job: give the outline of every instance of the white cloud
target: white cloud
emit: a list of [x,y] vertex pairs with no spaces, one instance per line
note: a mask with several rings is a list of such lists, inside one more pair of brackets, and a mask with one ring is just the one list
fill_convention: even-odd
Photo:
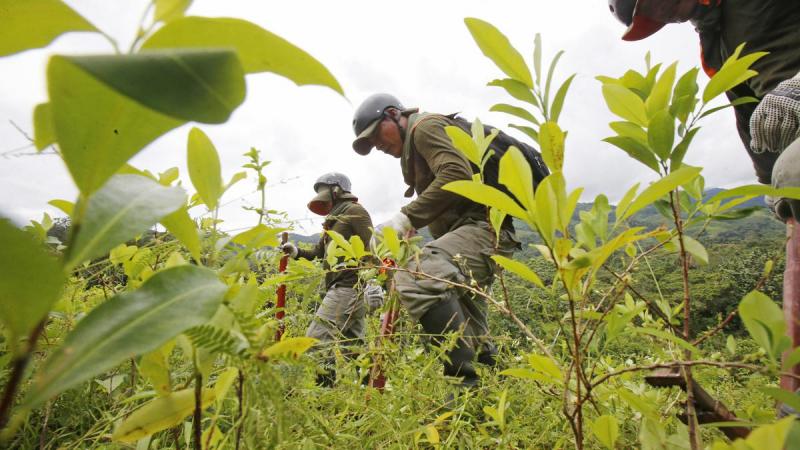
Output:
[[[614,120],[604,105],[595,74],[620,75],[626,68],[642,68],[644,54],[650,49],[656,62],[678,60],[683,71],[699,64],[697,38],[690,26],[669,26],[643,43],[624,43],[619,38],[623,30],[601,0],[576,2],[460,1],[410,1],[392,5],[362,1],[315,1],[273,2],[196,0],[188,12],[195,15],[240,17],[255,22],[303,48],[325,64],[344,86],[347,100],[322,87],[297,87],[291,82],[270,74],[249,75],[247,100],[223,126],[202,126],[218,147],[226,180],[246,161],[242,154],[254,145],[273,163],[268,168],[268,205],[300,220],[301,232],[318,232],[319,220],[305,208],[316,176],[334,170],[350,174],[356,193],[377,222],[387,218],[406,202],[398,161],[377,153],[361,158],[350,149],[352,109],[366,96],[378,91],[395,93],[408,106],[419,106],[428,111],[461,113],[507,129],[508,117],[487,111],[493,103],[510,101],[501,91],[484,84],[503,75],[481,54],[463,23],[463,17],[477,16],[497,25],[529,60],[536,31],[542,33],[547,60],[559,49],[567,51],[560,64],[558,82],[573,72],[578,74],[568,98],[562,121],[568,131],[566,173],[572,187],[584,186],[586,200],[601,192],[617,199],[632,183],[651,180],[651,175],[619,150],[599,141],[609,134],[607,123]],[[47,57],[54,53],[87,53],[109,51],[109,44],[95,34],[77,33],[60,37],[52,47],[0,59],[4,81],[0,86],[0,152],[24,146],[28,141],[8,123],[9,119],[30,132],[32,107],[47,98],[44,76]],[[45,203],[52,198],[73,198],[77,194],[66,171],[55,156],[0,156],[0,211],[33,219],[49,208]],[[686,161],[704,166],[709,187],[754,181],[750,163],[736,134],[732,114],[724,112],[707,123]],[[147,1],[68,0],[69,4],[115,38],[125,50],[129,46]],[[185,144],[188,124],[155,141],[132,160],[133,165],[156,172],[175,166],[181,169],[183,185],[191,189],[185,166]],[[255,216],[240,207],[258,203],[252,179],[241,182],[226,195],[221,215],[228,230],[255,224]]]

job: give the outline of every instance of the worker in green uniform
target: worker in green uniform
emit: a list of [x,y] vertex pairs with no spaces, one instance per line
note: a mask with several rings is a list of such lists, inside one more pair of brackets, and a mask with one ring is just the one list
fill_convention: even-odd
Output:
[[507,221],[497,241],[487,218],[487,208],[441,188],[447,183],[458,180],[472,180],[473,173],[470,163],[462,153],[453,146],[444,128],[455,124],[451,118],[440,114],[420,113],[418,109],[406,109],[393,95],[376,94],[367,98],[355,112],[353,127],[357,137],[353,144],[354,151],[362,155],[368,154],[373,147],[400,160],[403,177],[408,187],[406,198],[417,193],[417,198],[376,228],[376,232],[386,227],[392,227],[401,235],[427,226],[434,240],[425,245],[419,258],[410,262],[406,269],[435,277],[445,282],[421,275],[400,271],[396,273],[395,282],[401,303],[409,313],[436,342],[443,342],[443,335],[453,332],[462,333],[454,347],[447,352],[444,364],[444,375],[461,378],[461,386],[474,386],[479,380],[472,360],[493,364],[496,351],[489,337],[486,301],[458,286],[475,284],[487,289],[492,283],[495,266],[490,258],[494,253],[509,256],[519,247],[511,221]]
[[[332,386],[335,379],[334,360],[331,347],[337,342],[342,342],[346,345],[363,343],[366,328],[365,319],[367,308],[358,286],[359,278],[357,269],[338,267],[332,268],[326,260],[326,250],[330,240],[329,234],[323,233],[317,245],[311,250],[299,249],[294,243],[285,243],[280,249],[294,259],[303,258],[310,260],[321,258],[324,262],[325,276],[325,294],[305,335],[318,339],[327,353],[317,383],[324,386]],[[358,198],[351,193],[351,183],[348,177],[340,173],[328,173],[318,178],[314,185],[316,196],[309,202],[308,207],[315,214],[326,216],[323,226],[325,231],[331,230],[340,234],[347,240],[352,236],[357,236],[368,246],[372,233],[372,222],[369,214],[358,202]]]
[[744,104],[734,107],[738,132],[753,163],[758,180],[766,185],[772,182],[773,167],[780,153],[800,136],[800,3],[796,0],[676,0],[672,1],[652,0],[608,0],[610,11],[628,27],[622,39],[631,41],[643,39],[653,34],[669,23],[691,22],[699,34],[703,69],[712,77],[739,45],[745,43],[743,55],[764,51],[770,53],[754,63],[752,67],[759,74],[726,93],[730,101],[745,97],[754,97],[761,102]]

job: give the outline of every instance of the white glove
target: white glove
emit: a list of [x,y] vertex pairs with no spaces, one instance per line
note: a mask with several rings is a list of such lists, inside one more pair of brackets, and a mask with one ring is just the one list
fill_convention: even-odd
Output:
[[753,113],[750,120],[751,150],[755,153],[769,152],[774,153],[780,153],[800,136],[800,73],[794,78],[785,80],[763,98]]
[[290,243],[285,243],[280,246],[280,250],[294,259],[297,258],[298,253],[298,249],[294,244]]
[[[800,187],[800,138],[798,138],[783,151],[776,161],[772,173],[772,183],[774,188]],[[791,199],[781,198],[776,198],[772,209],[779,218],[784,221],[792,217],[796,220],[800,220],[800,201]]]
[[404,214],[402,212],[398,212],[388,220],[380,224],[376,228],[376,232],[381,232],[385,227],[389,227],[394,229],[401,238],[408,232],[413,229],[412,225],[409,218]]
[[369,314],[381,308],[385,302],[385,293],[381,286],[373,280],[369,280],[364,288],[363,295],[366,302]]

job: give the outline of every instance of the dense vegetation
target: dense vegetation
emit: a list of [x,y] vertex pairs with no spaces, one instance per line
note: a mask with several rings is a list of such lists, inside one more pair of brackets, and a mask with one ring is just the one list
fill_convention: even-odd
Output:
[[[799,397],[774,387],[779,376],[800,360],[800,351],[789,348],[780,307],[783,231],[765,210],[746,206],[761,194],[799,196],[760,185],[706,192],[700,168],[682,164],[711,100],[754,74],[748,67],[763,54],[734,55],[701,92],[695,68],[679,76],[676,66],[646,63],[645,71],[598,77],[609,109],[622,120],[609,125],[615,134],[607,140],[659,175],[649,187],[633,186],[615,206],[600,194],[592,203],[578,205],[581,189],[567,192],[563,171],[566,133],[557,125],[573,77],[551,87],[560,52],[544,71],[541,40],[537,35],[530,64],[491,23],[469,18],[464,21],[480,49],[507,77],[490,82],[526,107],[501,103],[491,108],[525,121],[512,126],[537,143],[552,174],[534,188],[529,167],[515,147],[500,159],[499,180],[515,198],[483,182],[481,174],[445,188],[486,205],[494,228],[512,215],[525,245],[514,259],[492,257],[502,270],[491,290],[484,291],[466,282],[453,287],[487,300],[493,310],[491,325],[501,349],[499,369],[481,368],[482,384],[445,402],[456,380],[442,379],[439,358],[458,336],[435,348],[404,315],[390,339],[379,339],[379,316],[369,318],[368,341],[354,352],[337,348],[337,384],[333,390],[315,386],[314,340],[301,337],[317,304],[321,266],[303,260],[293,261],[286,273],[276,273],[278,237],[288,222],[262,204],[253,210],[253,227],[233,236],[220,232],[219,203],[230,185],[253,178],[263,194],[268,166],[255,148],[243,156],[245,172],[223,181],[216,147],[198,126],[187,135],[187,159],[194,196],[186,196],[174,167],[156,175],[130,166],[127,161],[154,139],[184,123],[224,123],[245,97],[244,74],[271,71],[302,84],[318,84],[343,92],[329,70],[304,51],[247,20],[184,17],[188,1],[158,0],[128,52],[96,56],[53,55],[47,70],[49,101],[35,107],[35,145],[58,150],[80,192],[77,201],[53,200],[69,219],[35,221],[24,231],[0,219],[0,322],[1,440],[11,448],[495,448],[647,448],[780,449],[800,442],[793,418],[775,420],[774,400],[797,406]],[[100,31],[58,0],[10,3],[4,20],[18,39],[0,43],[0,57],[46,45],[62,32]],[[421,238],[402,241],[387,228],[373,246],[330,233],[329,258],[336,270],[357,265],[367,255],[396,260],[400,268],[362,267],[362,277],[387,282],[416,255]],[[754,429],[747,438],[731,442],[719,431],[725,424],[707,424],[695,401],[696,383],[723,402],[741,419],[736,426]],[[452,127],[447,130],[455,146],[478,167],[485,167],[489,140],[478,120],[471,135]],[[655,369],[672,369],[686,389],[650,387],[643,378]],[[389,381],[383,391],[365,386],[361,381],[379,366]],[[286,317],[281,324],[276,318],[276,286],[288,286]],[[52,20],[40,28],[25,26],[44,13]],[[392,289],[383,314],[397,306]],[[191,208],[205,211],[200,221],[188,215]]]

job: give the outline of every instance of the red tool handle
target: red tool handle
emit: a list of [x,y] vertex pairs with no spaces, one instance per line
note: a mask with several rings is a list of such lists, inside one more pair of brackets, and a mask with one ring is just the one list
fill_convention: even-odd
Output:
[[[783,307],[785,319],[787,326],[787,334],[792,340],[792,349],[800,344],[800,225],[791,218],[787,223],[787,234],[789,238],[786,245],[786,262],[783,286]],[[800,386],[800,381],[789,376],[783,375],[780,381],[781,388],[794,393]],[[800,364],[788,369],[791,374],[800,375]],[[790,354],[791,349],[784,353],[784,359]]]
[[[285,284],[281,284],[277,289],[276,314],[276,318],[279,322],[275,337],[276,341],[280,341],[281,338],[284,332],[285,327],[283,320],[285,316],[286,286]],[[289,256],[285,254],[281,257],[279,265],[279,273],[284,273],[287,267]],[[283,231],[281,238],[281,244],[286,244],[288,241],[288,233]]]

